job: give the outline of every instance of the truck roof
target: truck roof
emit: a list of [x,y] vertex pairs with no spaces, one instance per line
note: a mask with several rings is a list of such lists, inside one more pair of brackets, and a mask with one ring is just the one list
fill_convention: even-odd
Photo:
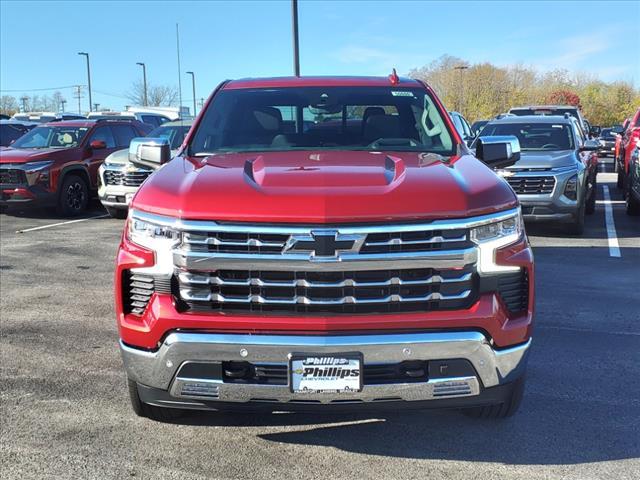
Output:
[[550,123],[557,124],[570,124],[572,120],[563,115],[524,115],[522,116],[507,116],[500,119],[495,119],[490,121],[491,124],[509,124],[532,123],[537,123],[546,124]]
[[253,78],[245,78],[229,81],[223,89],[268,88],[279,87],[309,87],[340,86],[383,86],[406,87],[417,87],[421,85],[417,80],[404,77],[398,77],[398,83],[392,83],[389,77],[355,76],[308,76],[300,77],[291,76],[287,77]]

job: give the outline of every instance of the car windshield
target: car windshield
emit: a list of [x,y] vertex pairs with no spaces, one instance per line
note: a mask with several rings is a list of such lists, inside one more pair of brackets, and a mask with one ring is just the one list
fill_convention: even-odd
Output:
[[174,126],[162,126],[155,129],[149,133],[148,137],[159,138],[163,138],[167,139],[170,143],[171,149],[174,150],[179,148],[183,141],[190,128],[190,125],[176,125]]
[[489,123],[481,133],[480,137],[495,136],[512,135],[517,137],[520,143],[521,150],[526,151],[551,151],[570,150],[574,148],[574,142],[570,126],[565,124],[543,123],[526,123],[518,124],[514,123],[498,124],[493,124]]
[[17,140],[12,145],[13,148],[26,149],[54,148],[73,148],[79,145],[89,129],[88,127],[54,126],[40,126],[33,129]]
[[602,138],[611,139],[615,139],[615,137],[612,132],[612,129],[610,128],[604,128],[606,129],[602,129],[600,136]]
[[284,88],[222,90],[204,114],[189,148],[189,154],[204,155],[215,153],[260,151],[317,150],[414,151],[453,155],[454,141],[439,110],[426,90],[417,88],[370,87],[290,87]]

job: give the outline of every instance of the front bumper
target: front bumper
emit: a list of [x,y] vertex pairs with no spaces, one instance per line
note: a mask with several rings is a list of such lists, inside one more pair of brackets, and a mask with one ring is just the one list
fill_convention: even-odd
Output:
[[38,185],[33,186],[25,185],[6,185],[0,184],[0,206],[20,205],[37,206],[51,206],[56,204],[57,197],[56,194]]
[[[99,179],[98,192],[98,196],[101,202],[104,206],[119,209],[128,209],[131,200],[146,177],[151,174],[150,170],[131,166],[131,164],[108,164],[104,163],[100,166],[98,175]],[[114,173],[120,176],[117,184],[108,183],[106,173]],[[126,185],[130,182],[135,183],[135,185]]]
[[[465,398],[480,398],[487,390],[513,382],[524,374],[531,343],[531,339],[519,345],[503,349],[495,349],[485,334],[475,331],[324,336],[227,334],[174,332],[167,336],[158,350],[152,352],[120,344],[123,359],[129,378],[137,382],[144,401],[158,405],[188,408],[216,408],[216,405],[261,403],[286,409],[293,404],[322,404],[412,402],[435,401],[441,406],[443,400]],[[289,383],[278,385],[228,382],[221,375],[209,375],[201,369],[197,379],[180,373],[183,365],[194,362],[211,366],[211,372],[220,371],[221,362],[249,362],[257,364],[286,365],[291,353],[337,354],[354,351],[362,353],[365,368],[368,364],[392,364],[409,360],[438,361],[440,375],[430,375],[421,382],[365,384],[360,392],[295,394],[291,392]],[[446,361],[464,359],[474,367],[464,374],[447,375]]]

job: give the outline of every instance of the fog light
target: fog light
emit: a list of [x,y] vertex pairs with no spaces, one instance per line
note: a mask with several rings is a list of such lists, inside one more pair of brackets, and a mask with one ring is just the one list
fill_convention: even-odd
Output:
[[564,195],[568,198],[572,200],[576,200],[577,198],[577,175],[573,175],[567,182],[565,186]]

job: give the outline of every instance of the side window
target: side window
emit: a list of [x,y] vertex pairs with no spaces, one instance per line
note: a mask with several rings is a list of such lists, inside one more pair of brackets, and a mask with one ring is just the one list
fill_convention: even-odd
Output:
[[159,126],[160,124],[157,117],[152,115],[141,115],[142,122],[153,126],[154,128]]
[[451,118],[457,131],[460,136],[464,137],[464,131],[461,120],[459,116],[454,114],[455,115],[451,115]]
[[112,125],[111,128],[116,138],[116,142],[118,147],[128,147],[130,143],[131,139],[137,136],[136,132],[131,125]]
[[110,127],[106,126],[101,126],[96,129],[91,136],[89,143],[90,143],[96,140],[100,140],[105,142],[107,148],[116,148],[116,142]]
[[463,117],[460,117],[461,122],[463,129],[463,134],[464,132],[463,138],[470,137],[471,137],[471,130],[468,123],[466,121]]

